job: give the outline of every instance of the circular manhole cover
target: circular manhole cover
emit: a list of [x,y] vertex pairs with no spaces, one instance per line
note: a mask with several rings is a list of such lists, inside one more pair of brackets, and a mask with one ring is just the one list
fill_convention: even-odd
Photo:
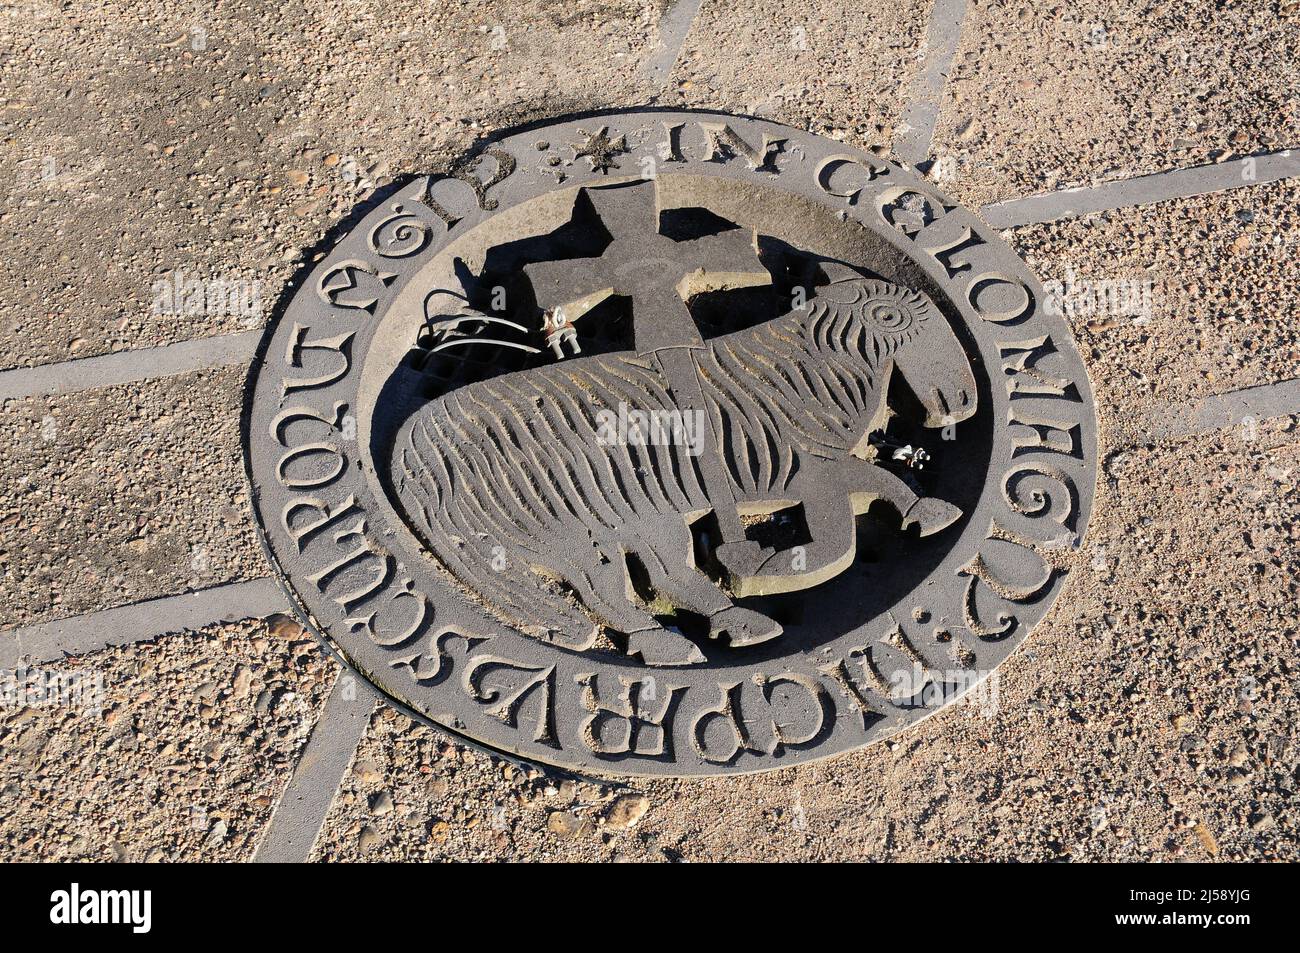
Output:
[[449,174],[415,181],[385,199],[316,265],[269,334],[247,416],[246,448],[255,506],[271,557],[302,614],[353,666],[390,698],[470,740],[538,762],[615,775],[728,773],[767,769],[843,751],[896,732],[957,698],[987,689],[986,678],[1042,617],[1061,586],[1063,555],[1082,540],[1093,497],[1096,445],[1091,389],[1071,336],[1020,259],[972,215],[904,168],[805,132],[761,120],[718,114],[639,111],[561,122],[501,139]]

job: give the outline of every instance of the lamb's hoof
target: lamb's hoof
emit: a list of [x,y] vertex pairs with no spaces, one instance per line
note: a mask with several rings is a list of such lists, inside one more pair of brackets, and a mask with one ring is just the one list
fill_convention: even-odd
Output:
[[737,606],[732,606],[717,613],[711,617],[710,638],[725,639],[731,647],[740,647],[758,644],[769,640],[781,634],[783,629],[777,622],[757,612]]
[[755,575],[762,564],[773,552],[752,539],[744,541],[719,545],[714,552],[714,558],[733,579],[740,579]]
[[963,515],[959,508],[943,500],[932,497],[921,497],[909,508],[902,521],[902,527],[906,529],[912,525],[918,525],[920,536],[932,535],[948,527]]
[[697,664],[706,661],[706,657],[694,643],[679,633],[666,629],[634,632],[627,636],[626,653],[630,656],[639,656],[643,663],[649,666],[673,666]]

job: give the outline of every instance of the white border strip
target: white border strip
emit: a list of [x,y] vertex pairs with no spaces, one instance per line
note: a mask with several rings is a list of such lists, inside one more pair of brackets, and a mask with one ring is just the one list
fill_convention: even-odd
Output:
[[1288,415],[1300,415],[1300,378],[1232,391],[1178,404],[1169,405],[1153,413],[1143,435],[1146,442],[1159,442],[1209,433],[1216,430],[1243,424],[1248,420],[1258,421]]
[[698,14],[702,0],[672,0],[671,4],[662,16],[658,25],[658,47],[641,69],[660,90],[667,85],[673,67]]

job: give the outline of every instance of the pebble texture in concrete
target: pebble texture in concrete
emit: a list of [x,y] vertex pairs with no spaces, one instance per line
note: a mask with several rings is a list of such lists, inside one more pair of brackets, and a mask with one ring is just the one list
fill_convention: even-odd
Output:
[[971,0],[936,130],[935,155],[951,156],[958,168],[949,186],[963,203],[972,205],[1220,160],[1300,144],[1300,115],[1291,66],[1300,54],[1300,6],[1292,2],[1262,4],[1156,0],[1125,4],[1096,0],[1065,4],[1044,0]]
[[743,18],[726,3],[704,3],[686,42],[661,103],[748,113],[800,126],[866,148],[889,151],[897,122],[904,112],[917,70],[929,5],[917,0],[903,0],[881,5],[865,5],[847,0],[789,3],[759,0],[748,4]]
[[335,672],[314,641],[293,624],[240,623],[105,651],[90,657],[43,666],[32,673],[82,673],[102,684],[101,705],[40,704],[0,709],[0,856],[6,860],[163,861],[235,861],[249,859],[314,723]]
[[0,563],[3,567],[1,626],[8,628],[267,574],[254,534],[244,481],[239,440],[240,395],[246,370],[239,366],[74,394],[7,401],[0,413],[11,439],[0,444],[0,469],[7,475],[0,497]]
[[1300,376],[1300,330],[1290,317],[1295,306],[1294,290],[1300,283],[1300,180],[1293,179],[1246,189],[1091,215],[1079,220],[1028,226],[1010,231],[1010,239],[1048,288],[1060,291],[1060,305],[1087,361],[1098,396],[1098,411],[1116,441],[1138,422],[1131,412],[1152,402],[1169,404]]

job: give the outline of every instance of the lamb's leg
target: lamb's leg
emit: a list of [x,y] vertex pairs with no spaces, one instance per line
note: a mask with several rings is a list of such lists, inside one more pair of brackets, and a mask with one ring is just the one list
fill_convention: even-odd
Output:
[[919,497],[898,477],[878,467],[852,457],[838,466],[818,472],[804,484],[791,486],[791,496],[801,500],[811,542],[770,554],[753,573],[734,582],[732,587],[740,596],[767,595],[806,589],[835,577],[852,563],[856,549],[856,517],[866,512],[877,500],[886,502],[899,514],[901,528],[918,525],[922,536],[940,531],[962,515],[959,509],[937,498]]
[[904,530],[916,524],[921,536],[928,536],[940,531],[955,522],[962,514],[960,509],[945,501],[932,497],[919,497],[899,477],[880,467],[853,459],[854,489],[850,495],[856,515],[865,512],[873,499],[882,499],[891,505],[900,515],[900,525]]
[[625,568],[617,562],[603,562],[584,567],[585,571],[570,582],[580,599],[594,615],[607,625],[625,634],[658,627],[656,620],[629,598]]
[[616,641],[621,641],[627,654],[640,657],[646,665],[687,665],[705,661],[705,657],[698,647],[684,636],[667,630],[652,616],[633,600],[624,563],[617,561],[593,563],[583,581],[573,585],[590,612],[623,637],[614,636]]
[[[791,487],[791,496],[801,501],[804,520],[809,532],[810,542],[774,552],[769,550],[764,560],[751,573],[732,578],[732,590],[739,596],[771,595],[810,588],[836,576],[851,564],[856,550],[856,529],[852,495],[849,485],[838,479],[820,479],[803,488],[796,485]],[[871,500],[862,500],[864,508]]]
[[653,552],[645,562],[651,584],[657,592],[675,605],[694,613],[709,617],[711,639],[724,639],[733,647],[757,644],[776,637],[782,632],[782,627],[773,620],[752,610],[737,606],[707,577],[693,567],[689,558],[691,544],[690,529],[683,524],[682,534],[668,548],[671,558],[663,559]]

